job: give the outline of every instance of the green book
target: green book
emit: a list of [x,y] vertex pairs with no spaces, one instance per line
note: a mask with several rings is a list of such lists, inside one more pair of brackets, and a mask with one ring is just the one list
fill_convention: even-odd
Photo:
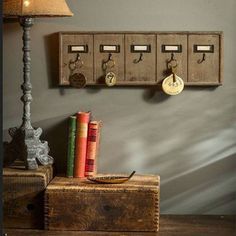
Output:
[[67,160],[67,174],[66,172],[67,177],[73,177],[74,162],[75,152],[75,148],[76,130],[76,116],[70,116],[69,118],[69,122],[68,139],[68,143]]

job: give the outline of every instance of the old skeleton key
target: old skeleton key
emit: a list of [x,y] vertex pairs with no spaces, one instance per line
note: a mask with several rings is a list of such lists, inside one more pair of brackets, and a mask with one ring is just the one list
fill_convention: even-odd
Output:
[[114,72],[112,72],[112,69],[115,65],[115,61],[110,57],[112,57],[110,53],[109,56],[109,57],[107,61],[103,63],[103,69],[105,72],[105,81],[106,85],[110,87],[115,85],[116,83],[116,76]]
[[178,76],[176,75],[177,65],[177,63],[174,67],[171,63],[170,66],[171,75],[170,75],[163,80],[162,84],[162,88],[165,93],[169,95],[176,95],[182,92],[184,88],[184,83],[182,79]]

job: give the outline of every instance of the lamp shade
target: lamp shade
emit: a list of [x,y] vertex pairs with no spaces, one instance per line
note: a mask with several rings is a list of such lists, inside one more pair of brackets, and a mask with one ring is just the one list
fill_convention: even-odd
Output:
[[72,16],[73,14],[70,10],[65,1],[66,0],[4,0],[3,3],[3,13],[4,17],[15,17],[19,16],[40,17],[55,17]]

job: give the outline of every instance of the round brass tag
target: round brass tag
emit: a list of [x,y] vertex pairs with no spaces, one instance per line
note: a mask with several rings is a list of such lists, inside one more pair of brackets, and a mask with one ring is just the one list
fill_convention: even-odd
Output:
[[70,83],[71,86],[74,87],[78,88],[82,88],[86,86],[87,80],[85,76],[83,74],[79,73],[74,73],[76,74],[71,75],[69,79]]
[[106,85],[110,87],[115,85],[116,83],[116,75],[112,72],[108,72],[105,77],[105,81]]
[[184,87],[184,82],[181,78],[176,75],[175,76],[175,82],[174,79],[173,74],[169,76],[164,79],[162,83],[162,88],[165,93],[169,95],[177,95],[179,94],[183,91]]

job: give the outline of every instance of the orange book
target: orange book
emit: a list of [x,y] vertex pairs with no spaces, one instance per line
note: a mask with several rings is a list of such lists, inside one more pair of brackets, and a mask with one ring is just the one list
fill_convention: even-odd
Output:
[[101,121],[91,121],[89,124],[88,129],[88,133],[87,150],[86,159],[85,172],[85,176],[93,176],[96,174],[97,170],[97,158],[99,146],[100,137],[100,133]]
[[76,149],[74,167],[74,177],[78,177],[81,178],[85,177],[85,164],[86,158],[87,144],[88,128],[88,124],[90,120],[90,112],[78,112],[76,116],[77,116],[77,122],[76,141]]

